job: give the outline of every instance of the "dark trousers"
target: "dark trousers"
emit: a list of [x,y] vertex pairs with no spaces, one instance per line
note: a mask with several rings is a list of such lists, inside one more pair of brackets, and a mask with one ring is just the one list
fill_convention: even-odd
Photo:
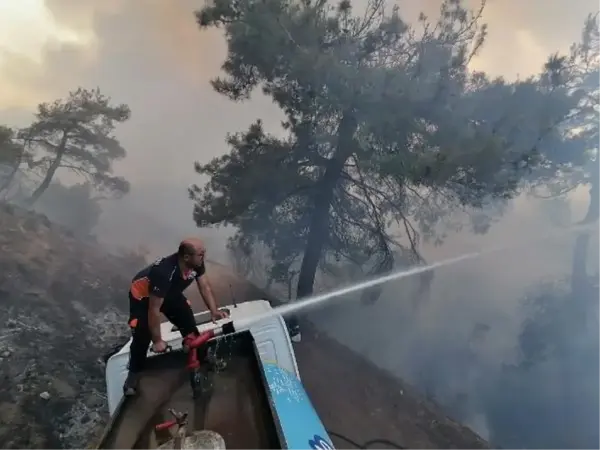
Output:
[[[130,316],[129,323],[132,333],[132,341],[130,349],[129,371],[136,373],[143,370],[151,340],[151,336],[148,319],[149,299],[145,298],[141,300],[137,300],[129,294],[130,310]],[[161,307],[161,311],[173,325],[177,326],[183,338],[191,333],[199,334],[191,307],[184,295],[165,298]]]

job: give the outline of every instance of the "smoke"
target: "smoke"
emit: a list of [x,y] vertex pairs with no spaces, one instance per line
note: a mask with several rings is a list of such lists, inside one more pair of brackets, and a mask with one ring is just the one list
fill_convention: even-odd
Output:
[[[91,38],[83,44],[53,44],[43,48],[41,64],[18,54],[3,55],[1,84],[8,87],[0,98],[0,123],[26,125],[37,102],[52,100],[79,85],[88,87],[99,86],[116,101],[130,104],[133,118],[117,132],[129,156],[115,168],[132,182],[132,192],[121,201],[103,202],[103,212],[95,232],[102,241],[113,245],[146,246],[155,256],[172,250],[183,235],[199,233],[192,220],[192,203],[187,199],[186,186],[201,182],[192,170],[195,159],[204,162],[227,151],[225,133],[244,129],[257,118],[262,118],[267,128],[278,130],[281,113],[269,100],[259,94],[251,103],[237,104],[225,100],[213,91],[207,81],[217,75],[224,56],[224,41],[217,32],[199,32],[191,12],[205,2],[186,0],[170,1],[144,0],[143,8],[137,0],[46,0],[46,5],[57,21]],[[488,395],[491,381],[499,382],[506,364],[515,364],[520,356],[519,335],[531,313],[522,305],[525,296],[537,290],[543,281],[558,280],[570,274],[574,237],[569,236],[436,271],[430,295],[415,305],[416,288],[410,280],[389,284],[377,304],[367,307],[358,301],[330,307],[310,315],[312,320],[343,342],[404,379],[486,437],[494,437],[492,403],[499,400]],[[598,7],[595,0],[568,2],[557,0],[490,0],[484,19],[490,24],[490,38],[481,56],[474,63],[474,67],[513,78],[537,71],[549,53],[565,49],[578,37],[584,15]],[[553,216],[547,215],[548,203],[521,198],[512,203],[513,209],[484,236],[473,236],[466,233],[451,235],[443,247],[425,246],[424,255],[433,261],[516,239],[532,238],[553,228],[556,217],[572,223],[572,218],[583,217],[587,199],[585,192],[574,195],[570,217],[550,206]],[[209,258],[226,263],[225,241],[231,231],[220,229],[200,231],[209,243]],[[404,0],[400,4],[414,17],[420,9],[434,13],[438,1],[412,2]],[[597,270],[598,244],[595,238],[590,244],[590,270]],[[542,372],[520,378],[532,388],[546,375]],[[61,179],[70,183],[75,181],[69,173],[61,173]],[[531,431],[542,436],[544,429]]]
[[[498,222],[487,235],[478,236],[462,233],[449,236],[448,245],[440,248],[425,244],[425,255],[433,262],[483,250],[482,256],[435,269],[434,282],[428,296],[419,295],[418,280],[408,278],[387,283],[380,299],[372,306],[359,301],[360,293],[350,294],[303,314],[326,333],[363,355],[381,367],[407,381],[424,396],[442,406],[447,413],[469,426],[496,445],[511,448],[591,448],[598,440],[598,244],[597,227],[590,230],[592,238],[588,244],[587,277],[573,283],[574,251],[579,235],[565,232],[563,223],[572,223],[585,215],[588,199],[576,194],[568,204],[570,208],[565,211],[564,204],[520,197],[513,202],[509,213]],[[500,246],[510,247],[498,252],[484,252]],[[335,289],[335,280],[329,280],[327,289]],[[555,220],[561,214],[565,220]]]
[[[204,162],[227,151],[225,136],[230,131],[244,128],[257,117],[257,113],[273,126],[279,126],[280,112],[267,99],[259,97],[252,105],[232,105],[214,92],[208,83],[209,79],[217,74],[224,55],[224,41],[214,32],[199,32],[192,12],[203,5],[202,1],[184,0],[177,2],[147,1],[142,9],[135,1],[113,1],[109,2],[52,0],[45,3],[59,23],[93,37],[88,45],[54,43],[43,49],[41,63],[13,54],[5,55],[0,79],[8,85],[19,84],[16,93],[23,92],[22,98],[0,96],[0,122],[20,127],[30,122],[35,104],[62,96],[79,85],[90,87],[98,86],[117,102],[127,103],[132,108],[132,119],[117,130],[117,136],[128,152],[128,158],[115,164],[115,172],[126,177],[132,184],[131,194],[120,202],[105,202],[97,233],[101,240],[115,244],[145,245],[155,254],[164,251],[170,240],[178,241],[182,234],[197,233],[191,217],[192,205],[187,198],[187,186],[199,181],[192,167],[196,160]],[[58,173],[59,178],[69,184],[78,181],[69,172]]]

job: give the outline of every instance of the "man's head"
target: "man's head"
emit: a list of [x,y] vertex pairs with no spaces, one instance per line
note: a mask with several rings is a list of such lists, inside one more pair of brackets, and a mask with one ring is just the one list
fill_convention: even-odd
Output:
[[178,249],[178,256],[185,266],[190,269],[194,269],[202,265],[206,251],[203,241],[197,238],[188,238],[181,242]]

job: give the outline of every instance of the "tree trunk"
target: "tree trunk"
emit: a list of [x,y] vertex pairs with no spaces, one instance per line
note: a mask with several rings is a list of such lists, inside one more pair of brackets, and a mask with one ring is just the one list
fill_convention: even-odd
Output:
[[315,196],[314,210],[312,216],[306,245],[297,284],[297,299],[309,296],[313,293],[314,281],[319,261],[329,233],[329,212],[335,189],[348,156],[352,152],[353,144],[353,138],[357,125],[356,120],[352,113],[345,113],[338,128],[338,144],[334,155],[328,162],[327,167]]
[[50,166],[42,182],[35,190],[31,196],[26,202],[26,206],[31,207],[40,198],[50,185],[51,182],[57,170],[60,166],[65,149],[68,137],[66,132],[64,132],[61,141],[56,150],[56,157]]
[[288,301],[292,301],[293,297],[293,289],[294,279],[297,273],[296,271],[291,271],[293,272],[288,273],[287,285],[287,289]]

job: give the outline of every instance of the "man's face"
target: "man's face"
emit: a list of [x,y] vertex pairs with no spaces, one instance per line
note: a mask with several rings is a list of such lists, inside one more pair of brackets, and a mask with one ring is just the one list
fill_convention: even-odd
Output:
[[189,255],[188,256],[185,261],[188,268],[193,269],[198,267],[201,266],[204,260],[205,252],[205,250],[200,248],[200,249],[196,248],[193,254]]

